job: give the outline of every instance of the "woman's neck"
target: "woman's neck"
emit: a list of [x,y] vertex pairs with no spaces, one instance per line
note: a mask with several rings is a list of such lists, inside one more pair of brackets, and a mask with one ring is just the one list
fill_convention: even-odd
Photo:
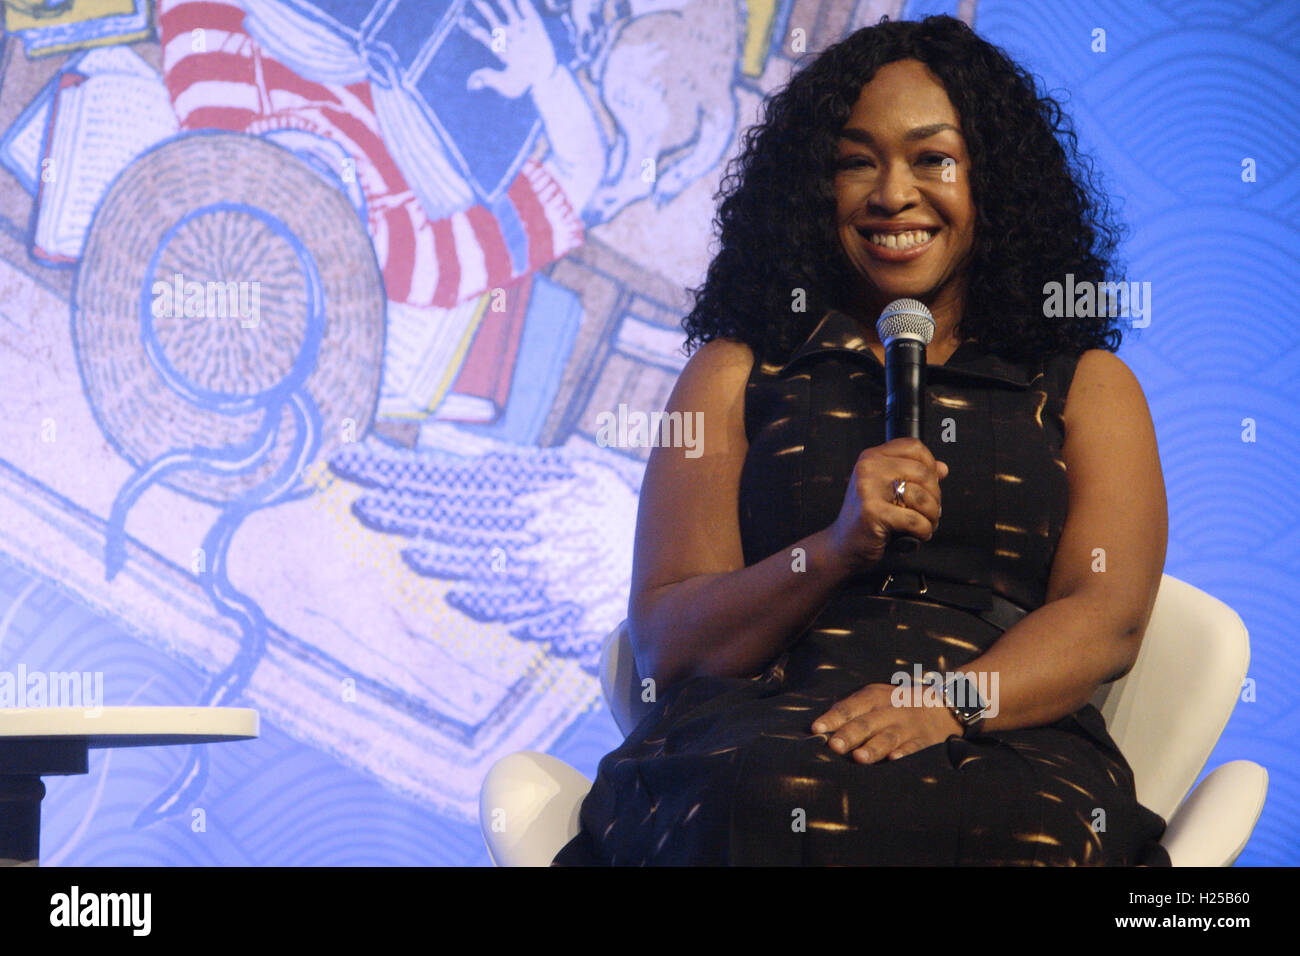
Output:
[[[942,314],[931,314],[935,322],[935,332],[926,352],[932,357],[937,355],[944,359],[964,341],[955,335],[957,321]],[[845,308],[844,313],[852,317],[861,329],[865,340],[875,345],[882,345],[875,326],[881,312],[870,314]]]

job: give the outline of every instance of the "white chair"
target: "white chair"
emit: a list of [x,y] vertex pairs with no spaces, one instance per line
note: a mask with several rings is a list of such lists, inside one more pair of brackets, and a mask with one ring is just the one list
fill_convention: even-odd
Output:
[[[1175,866],[1230,866],[1244,848],[1261,813],[1267,789],[1266,769],[1250,760],[1236,760],[1219,766],[1188,794],[1228,722],[1240,692],[1249,662],[1249,636],[1239,616],[1225,603],[1165,573],[1137,661],[1126,677],[1100,688],[1092,701],[1102,712],[1111,735],[1134,770],[1138,800],[1169,821],[1162,843]],[[546,866],[579,829],[579,808],[592,783],[573,767],[550,755],[525,750],[500,759],[488,772],[480,792],[480,825],[493,863],[500,866]],[[625,620],[608,638],[601,659],[601,681],[605,699],[621,732],[630,733],[645,711]]]

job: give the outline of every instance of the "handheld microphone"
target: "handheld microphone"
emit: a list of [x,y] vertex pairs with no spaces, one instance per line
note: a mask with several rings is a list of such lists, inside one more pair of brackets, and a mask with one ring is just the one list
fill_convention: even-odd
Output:
[[[935,323],[929,310],[922,302],[909,298],[899,298],[888,304],[880,315],[876,325],[878,336],[885,349],[886,395],[886,441],[902,436],[923,439],[926,392],[926,346],[934,339]],[[890,547],[900,553],[913,553],[920,545],[920,540],[913,535],[896,533],[891,539]]]

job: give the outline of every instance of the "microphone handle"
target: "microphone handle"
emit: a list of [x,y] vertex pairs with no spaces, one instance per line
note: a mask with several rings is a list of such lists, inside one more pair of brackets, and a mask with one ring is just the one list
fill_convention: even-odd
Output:
[[[923,438],[926,388],[926,345],[913,339],[894,338],[886,346],[886,441],[901,437]],[[919,548],[921,541],[913,535],[897,532],[891,537],[889,549],[901,554],[912,553]]]

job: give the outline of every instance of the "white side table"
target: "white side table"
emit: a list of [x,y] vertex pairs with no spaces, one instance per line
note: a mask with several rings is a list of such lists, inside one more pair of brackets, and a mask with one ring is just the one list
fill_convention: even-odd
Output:
[[87,773],[89,750],[99,748],[211,743],[252,739],[259,735],[259,719],[255,709],[222,707],[143,707],[59,708],[0,708],[0,865],[37,865],[39,857],[40,803],[46,791],[41,776]]

